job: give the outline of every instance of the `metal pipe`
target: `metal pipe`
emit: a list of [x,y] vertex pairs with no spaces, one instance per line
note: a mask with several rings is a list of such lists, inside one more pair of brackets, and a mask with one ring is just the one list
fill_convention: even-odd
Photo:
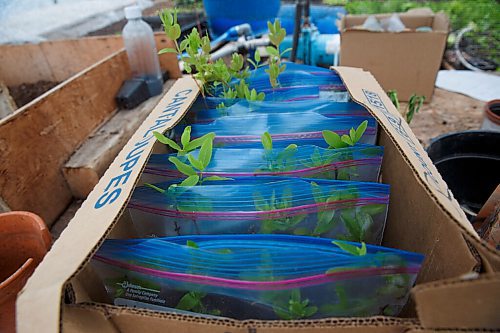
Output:
[[292,48],[291,52],[290,61],[295,62],[296,60],[298,46],[299,38],[301,27],[301,20],[303,5],[303,0],[297,0],[295,13],[294,30],[292,44]]

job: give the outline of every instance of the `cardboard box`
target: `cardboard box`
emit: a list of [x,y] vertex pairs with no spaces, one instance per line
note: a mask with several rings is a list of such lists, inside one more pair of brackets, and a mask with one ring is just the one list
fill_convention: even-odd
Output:
[[[381,84],[385,91],[396,90],[401,101],[407,101],[412,94],[422,95],[426,96],[426,102],[430,101],[432,97],[437,73],[440,67],[446,43],[449,27],[448,17],[442,13],[435,14],[429,10],[416,10],[400,14],[401,21],[411,30],[398,33],[386,32],[375,32],[354,28],[363,24],[368,15],[345,15],[341,22],[341,47],[340,66],[359,67],[371,72]],[[416,32],[416,27],[427,26],[432,27],[432,32]],[[379,20],[390,16],[391,14],[376,15]]]
[[106,292],[88,263],[105,238],[133,237],[130,220],[125,208],[149,155],[165,148],[156,142],[150,132],[167,130],[178,123],[198,94],[197,84],[189,77],[180,79],[164,97],[117,157],[35,272],[18,298],[17,307],[18,333],[43,332],[204,332],[227,333],[270,332],[422,332],[437,328],[448,329],[491,328],[500,327],[500,317],[497,312],[500,305],[498,294],[500,283],[500,254],[478,238],[462,211],[416,138],[372,75],[359,69],[340,67],[335,69],[341,76],[354,100],[367,107],[380,123],[379,143],[386,147],[382,171],[383,182],[391,184],[391,200],[383,245],[426,254],[426,258],[413,293],[415,302],[407,304],[406,317],[333,318],[320,320],[272,321],[217,319],[203,319],[198,317],[119,307],[106,304]]

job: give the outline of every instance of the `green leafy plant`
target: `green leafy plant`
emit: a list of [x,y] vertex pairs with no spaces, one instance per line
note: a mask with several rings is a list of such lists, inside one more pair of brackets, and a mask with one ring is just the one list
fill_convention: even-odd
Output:
[[177,309],[186,311],[190,311],[203,314],[216,315],[216,316],[221,314],[220,310],[214,309],[209,310],[203,303],[203,299],[206,297],[206,293],[191,291],[183,295],[183,296],[175,307]]
[[[337,149],[350,147],[355,145],[361,139],[364,134],[366,130],[368,125],[368,121],[364,120],[356,129],[352,128],[349,131],[349,135],[345,134],[341,136],[334,132],[333,131],[325,130],[322,133],[324,139],[329,146],[328,149]],[[356,175],[357,169],[354,165],[351,167],[343,168],[339,170],[336,170],[335,179],[342,180],[350,180],[352,175]],[[347,153],[342,157],[346,160],[352,160],[353,158],[352,153]]]
[[367,253],[367,248],[365,243],[361,241],[361,247],[358,247],[354,245],[339,241],[332,241],[332,243],[340,248],[346,252],[347,252],[355,256],[365,256]]
[[213,142],[214,137],[212,136],[204,139],[199,150],[198,159],[191,154],[187,154],[187,163],[182,162],[179,158],[172,156],[169,157],[169,161],[175,165],[178,171],[187,176],[178,186],[191,186],[200,185],[207,181],[211,181],[232,180],[232,178],[213,176],[204,177],[203,174],[204,171],[210,163],[212,158]]
[[[339,236],[336,238],[344,238],[345,240],[362,242],[365,238],[365,234],[368,229],[373,223],[373,217],[372,217],[385,211],[386,206],[382,204],[373,204],[357,207],[339,209],[339,217],[335,217],[336,211],[330,208],[317,212],[317,223],[311,235],[316,236],[321,236],[329,232],[341,222],[346,226],[347,235],[343,237]],[[327,196],[316,182],[311,182],[311,189],[315,203],[329,203],[344,200],[352,200],[358,198],[358,192],[356,187],[349,187],[342,191],[334,191]],[[295,232],[301,234],[308,234],[306,230],[299,229]]]
[[309,304],[310,303],[308,299],[301,300],[300,289],[293,289],[287,304],[275,304],[273,307],[274,311],[279,318],[285,320],[294,320],[299,319],[308,318],[312,316],[317,313],[318,309],[317,307]]
[[273,150],[273,144],[271,135],[266,131],[261,137],[261,142],[264,149],[264,158],[266,162],[266,166],[260,170],[275,172],[280,172],[287,171],[293,169],[294,156],[296,153],[298,148],[296,144],[291,144],[289,145],[281,151]]
[[[312,236],[320,236],[330,231],[337,225],[337,221],[335,219],[335,210],[329,208],[327,209],[318,211],[317,216],[317,222],[315,227],[312,232]],[[311,189],[313,196],[314,200],[317,204],[322,203],[329,203],[337,201],[339,197],[337,193],[331,193],[330,197],[325,197],[321,188],[317,183],[311,181]],[[305,229],[303,230],[296,230],[296,234],[307,234],[307,230]]]
[[358,129],[351,128],[348,135],[345,134],[341,136],[334,132],[329,130],[322,131],[323,138],[329,146],[328,149],[345,148],[350,146],[354,146],[362,137],[366,130],[368,125],[368,120],[364,120],[357,128]]
[[[244,98],[250,101],[262,101],[265,97],[265,93],[250,89],[245,79],[249,76],[249,68],[245,64],[243,56],[237,53],[232,53],[230,65],[228,67],[221,58],[211,63],[210,58],[211,45],[210,47],[210,39],[206,36],[201,37],[197,29],[193,28],[191,32],[185,39],[178,43],[181,34],[180,27],[177,21],[177,10],[165,9],[159,13],[164,29],[165,33],[170,39],[174,41],[175,48],[165,48],[159,51],[159,54],[166,53],[176,53],[185,64],[185,68],[186,72],[191,74],[197,81],[201,83],[201,90],[202,94],[215,95],[229,99],[240,98]],[[273,82],[275,82],[278,75],[285,70],[285,66],[281,64],[280,55],[278,52],[278,60],[276,57],[277,49],[271,47],[274,51],[272,56],[269,75],[273,77]],[[272,28],[271,39],[277,47],[283,40],[286,34],[286,30],[282,29],[279,22],[272,24],[269,23]],[[250,61],[256,68],[261,59],[258,51],[255,56],[255,61]],[[233,87],[232,83],[233,79],[239,79],[239,83]],[[220,103],[217,107],[222,108],[226,107],[224,103]]]
[[425,100],[425,96],[422,96],[414,94],[411,95],[405,109],[401,110],[400,103],[398,98],[397,91],[393,90],[387,91],[387,93],[391,100],[391,101],[398,111],[405,119],[408,124],[410,124],[415,114],[419,112]]
[[[268,215],[270,216],[262,220],[260,232],[267,234],[277,231],[282,231],[293,230],[298,224],[304,220],[307,214],[301,214],[294,216],[281,216],[280,212]],[[257,210],[262,211],[273,211],[292,207],[292,192],[290,188],[285,188],[282,193],[281,200],[276,197],[276,192],[273,190],[272,194],[269,200],[264,199],[260,193],[256,192],[254,195],[254,205]]]
[[[333,150],[328,150],[321,154],[319,147],[315,147],[312,154],[311,153],[310,159],[306,161],[302,161],[303,165],[309,168],[315,168],[323,166],[332,163],[333,160],[342,161],[348,160],[352,158],[352,154],[346,152]],[[356,167],[350,167],[349,169],[343,168],[338,168],[334,167],[333,170],[329,170],[324,172],[315,174],[313,178],[319,178],[339,180],[349,180],[351,173],[348,171],[354,171]]]
[[425,100],[425,96],[421,96],[413,94],[410,98],[408,103],[406,115],[406,120],[408,124],[411,122],[415,114],[418,113],[422,106]]
[[280,53],[279,48],[280,45],[283,41],[286,36],[286,30],[282,28],[279,20],[277,18],[273,23],[269,22],[267,23],[269,32],[269,38],[272,46],[267,46],[266,50],[269,55],[269,68],[264,71],[269,74],[269,80],[272,87],[275,88],[279,85],[278,78],[279,74],[285,71],[286,65],[282,63],[281,59],[283,55],[291,50],[290,48],[285,50]]
[[[215,137],[215,133],[211,132],[191,141],[191,127],[187,126],[184,130],[181,136],[181,141],[182,147],[172,140],[158,132],[153,132],[158,141],[167,145],[178,152],[178,157],[172,156],[169,157],[169,161],[173,163],[179,172],[188,177],[179,184],[174,184],[170,186],[191,186],[200,185],[207,181],[211,181],[232,180],[232,178],[213,176],[203,177],[203,173],[211,161],[213,149],[213,141]],[[162,193],[166,192],[165,190],[151,184],[144,184]],[[200,147],[199,151],[198,158],[188,153]],[[181,161],[180,157],[184,157],[184,161]]]
[[254,68],[255,69],[256,69],[263,66],[264,65],[260,64],[261,60],[260,52],[256,49],[254,55],[254,60],[253,60],[249,58],[246,60],[250,63],[251,63]]
[[397,92],[396,90],[389,90],[387,93],[387,94],[391,100],[391,101],[396,108],[397,109],[399,110],[400,106],[398,97]]
[[204,135],[191,141],[191,126],[187,126],[184,130],[181,136],[181,146],[171,139],[170,139],[163,134],[156,131],[153,132],[153,134],[158,141],[168,146],[176,151],[178,156],[183,156],[192,151],[202,146],[203,143],[207,140],[213,140],[216,134],[212,132]]

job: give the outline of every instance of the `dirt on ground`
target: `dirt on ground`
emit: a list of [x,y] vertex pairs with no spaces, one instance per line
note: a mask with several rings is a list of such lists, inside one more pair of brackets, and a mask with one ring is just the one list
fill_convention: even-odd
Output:
[[22,107],[23,105],[27,104],[31,101],[59,84],[59,82],[43,81],[39,81],[32,84],[22,84],[18,86],[14,86],[8,87],[10,95],[14,100],[18,108]]
[[[410,125],[414,133],[425,148],[427,147],[432,139],[443,134],[460,131],[471,130],[476,130],[480,128],[483,117],[483,108],[485,103],[461,94],[455,93],[442,89],[436,88],[432,99],[430,103],[424,105],[420,111],[414,117]],[[406,103],[401,103],[401,109],[406,108]]]

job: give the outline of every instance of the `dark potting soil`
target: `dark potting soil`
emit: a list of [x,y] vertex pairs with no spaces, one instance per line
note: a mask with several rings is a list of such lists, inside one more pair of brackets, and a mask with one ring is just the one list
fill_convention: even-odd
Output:
[[15,86],[8,87],[10,94],[14,100],[18,108],[30,102],[36,98],[54,87],[59,84],[59,82],[43,81],[44,80],[31,84],[28,83]]

